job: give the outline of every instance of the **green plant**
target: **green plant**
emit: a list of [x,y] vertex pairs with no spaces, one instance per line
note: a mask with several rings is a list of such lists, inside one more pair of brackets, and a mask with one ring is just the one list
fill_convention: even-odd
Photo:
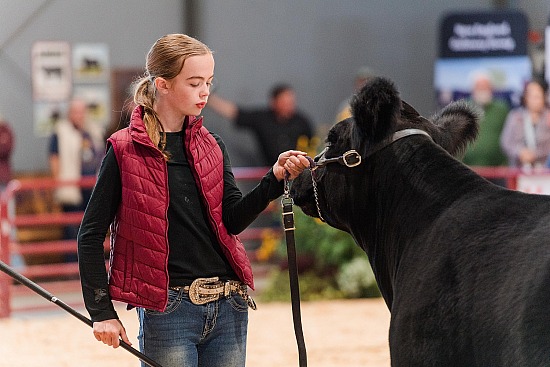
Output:
[[[343,264],[358,256],[366,256],[364,251],[357,246],[351,236],[347,233],[336,229],[316,219],[307,216],[299,210],[294,211],[296,249],[299,256],[305,256],[313,258],[317,270],[321,271],[324,269],[334,267],[338,268]],[[279,248],[286,254],[286,248],[283,241]]]
[[[298,259],[300,292],[302,300],[327,299],[350,297],[367,297],[380,296],[365,252],[357,246],[352,237],[347,233],[336,229],[318,220],[307,216],[299,210],[294,210],[296,252]],[[288,272],[286,268],[286,260],[287,256],[285,239],[283,238],[279,244],[277,252],[280,262],[280,268],[270,274],[265,288],[261,294],[261,299],[265,301],[285,301],[290,299]]]
[[337,283],[339,288],[347,297],[351,298],[380,296],[375,277],[367,257],[356,257],[341,267],[337,277]]
[[[324,277],[319,277],[316,273],[309,271],[299,275],[300,300],[305,301],[310,301],[324,299],[336,299],[343,298],[344,294],[337,288],[334,278]],[[289,277],[288,271],[281,269],[275,269],[268,275],[268,279],[266,287],[259,295],[259,299],[265,302],[286,302],[291,300],[290,292]]]

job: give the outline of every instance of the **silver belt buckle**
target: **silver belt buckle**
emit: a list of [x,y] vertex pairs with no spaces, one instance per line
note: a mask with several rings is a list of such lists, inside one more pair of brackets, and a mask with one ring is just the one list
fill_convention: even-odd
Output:
[[220,295],[219,294],[200,294],[200,290],[199,288],[205,285],[211,283],[216,282],[220,279],[217,277],[213,277],[209,278],[198,278],[193,281],[190,286],[189,291],[189,297],[191,302],[196,305],[201,305],[219,299]]

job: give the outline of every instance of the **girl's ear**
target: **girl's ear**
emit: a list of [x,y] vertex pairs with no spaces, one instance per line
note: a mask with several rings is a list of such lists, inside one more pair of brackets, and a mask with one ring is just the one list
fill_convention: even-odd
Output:
[[171,85],[170,81],[167,80],[161,77],[156,77],[154,81],[156,90],[160,93],[164,94],[168,93],[169,88],[170,90]]

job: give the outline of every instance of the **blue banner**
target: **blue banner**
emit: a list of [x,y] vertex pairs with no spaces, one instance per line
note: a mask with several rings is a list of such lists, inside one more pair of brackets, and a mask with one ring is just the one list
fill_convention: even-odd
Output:
[[494,12],[485,12],[455,13],[447,15],[441,22],[439,59],[435,62],[434,83],[438,107],[442,107],[455,100],[469,97],[475,79],[480,74],[488,76],[493,84],[495,97],[505,100],[511,108],[519,105],[524,86],[532,77],[532,64],[527,52],[528,23],[524,14],[518,11]]

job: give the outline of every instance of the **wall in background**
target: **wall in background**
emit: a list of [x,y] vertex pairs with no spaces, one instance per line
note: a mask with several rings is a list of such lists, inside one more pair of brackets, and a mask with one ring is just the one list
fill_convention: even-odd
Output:
[[[223,0],[202,0],[194,2],[197,10],[197,36],[215,51],[218,93],[243,105],[266,104],[268,88],[277,81],[288,81],[296,87],[300,106],[314,121],[320,130],[331,124],[338,104],[351,93],[354,73],[362,65],[369,65],[381,74],[394,80],[404,98],[425,115],[433,114],[435,107],[433,85],[433,64],[437,56],[437,39],[440,19],[446,12],[460,10],[491,9],[494,2],[489,0],[464,0],[459,3],[449,0],[422,0],[411,2],[396,0],[343,0],[336,2],[317,0]],[[139,0],[96,1],[70,0],[32,0],[20,1],[0,0],[2,31],[0,35],[0,76],[3,86],[0,90],[0,112],[13,126],[17,138],[13,164],[17,172],[47,171],[47,138],[35,138],[33,131],[30,55],[31,45],[38,40],[66,40],[70,42],[103,42],[109,44],[111,68],[143,68],[146,53],[153,42],[165,33],[184,32],[186,1],[166,0],[151,1]],[[204,114],[206,126],[224,137],[235,166],[249,164],[255,151],[254,141],[247,132],[237,130],[207,109]],[[527,13],[532,29],[544,29],[550,8],[548,2],[523,0],[513,3]]]
[[28,0],[22,1],[0,0],[0,23],[2,27],[0,34],[0,79],[2,83],[0,90],[0,113],[12,126],[17,139],[12,163],[16,172],[48,171],[47,150],[48,138],[35,138],[33,130],[33,108],[31,78],[31,47],[36,40],[63,40],[73,43],[101,42],[109,44],[111,68],[130,67],[143,67],[146,53],[154,41],[164,34],[184,31],[182,1],[172,0],[147,1],[119,0],[115,1],[101,0],[94,1],[72,0]]

